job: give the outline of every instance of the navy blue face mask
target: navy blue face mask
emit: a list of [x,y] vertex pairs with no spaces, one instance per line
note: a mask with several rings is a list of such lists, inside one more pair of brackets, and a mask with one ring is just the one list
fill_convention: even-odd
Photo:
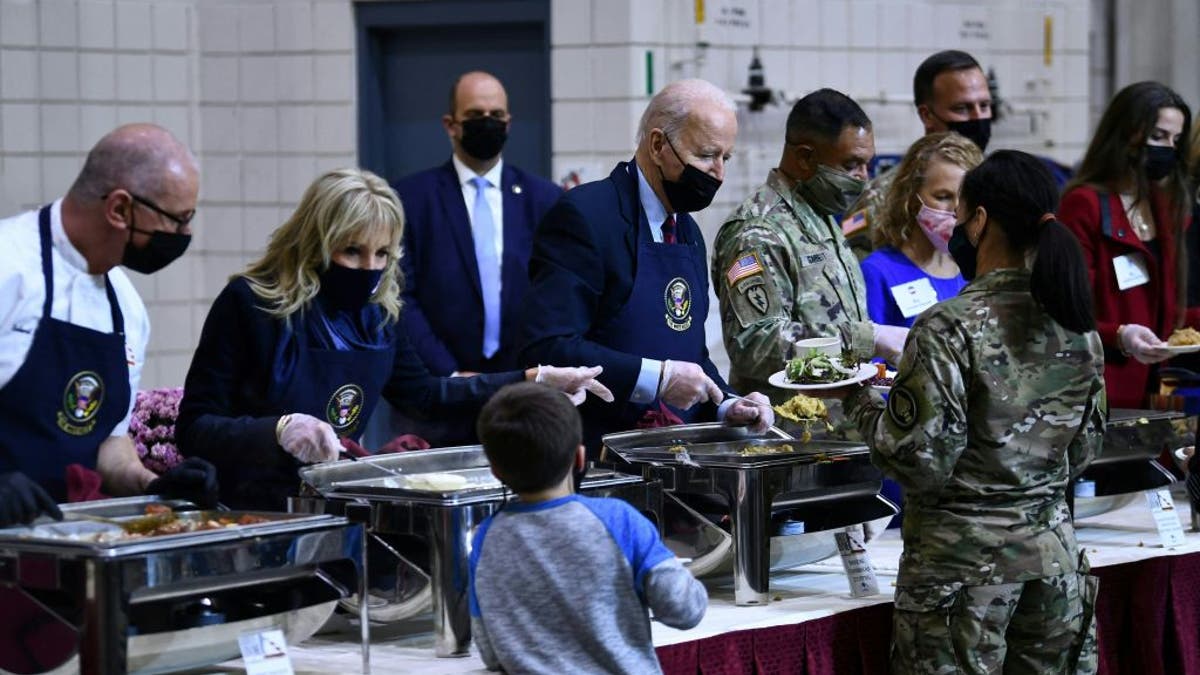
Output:
[[383,270],[368,270],[345,267],[337,263],[331,263],[329,268],[320,275],[320,287],[319,294],[327,308],[335,310],[352,311],[360,309],[366,304],[381,282]]
[[970,240],[965,226],[975,218],[973,216],[965,221],[956,225],[948,244],[948,249],[964,280],[969,281],[975,279],[977,268],[977,247]]

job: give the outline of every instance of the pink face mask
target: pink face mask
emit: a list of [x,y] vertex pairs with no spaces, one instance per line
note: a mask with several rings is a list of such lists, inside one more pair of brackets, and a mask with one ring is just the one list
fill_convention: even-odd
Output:
[[948,244],[956,224],[956,212],[930,208],[922,203],[921,208],[916,217],[916,221],[928,239],[937,250],[944,254],[948,253]]

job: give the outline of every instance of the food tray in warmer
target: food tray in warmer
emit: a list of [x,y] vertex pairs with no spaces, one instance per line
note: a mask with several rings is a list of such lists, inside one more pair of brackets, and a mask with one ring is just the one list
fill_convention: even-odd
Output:
[[[65,520],[58,521],[43,517],[30,526],[0,529],[0,548],[10,552],[43,552],[66,557],[104,557],[132,555],[262,536],[304,531],[311,528],[345,523],[344,519],[329,516],[267,512],[232,511],[203,511],[186,502],[164,500],[150,496],[61,505]],[[177,519],[191,524],[224,519],[235,522],[246,515],[262,521],[249,524],[233,524],[216,528],[165,534],[123,537],[124,530],[117,524],[78,519],[80,515],[101,517],[124,523],[146,518],[145,509],[150,504],[162,504],[173,508]]]
[[720,423],[699,423],[626,431],[605,435],[602,440],[605,450],[618,453],[635,448],[662,447],[680,444],[698,444],[741,441],[756,438],[789,440],[793,437],[777,427],[772,427],[760,435],[753,434],[747,427],[728,426]]
[[1093,465],[1102,465],[1136,459],[1156,459],[1164,449],[1169,450],[1192,443],[1192,439],[1180,434],[1175,422],[1186,417],[1182,412],[1132,409],[1111,409],[1103,444],[1099,456],[1094,460]]
[[821,440],[806,443],[793,439],[746,438],[741,440],[706,443],[674,442],[653,446],[626,448],[614,451],[626,461],[661,465],[670,464],[694,464],[701,468],[723,468],[744,469],[799,464],[806,464],[844,461],[856,456],[868,454],[868,449],[860,443]]
[[[349,497],[356,496],[421,501],[436,500],[440,502],[495,499],[503,496],[505,489],[501,482],[492,474],[489,466],[413,474],[398,473],[394,475],[331,482],[327,494]],[[456,477],[464,483],[459,487],[450,487],[431,484],[441,477]]]

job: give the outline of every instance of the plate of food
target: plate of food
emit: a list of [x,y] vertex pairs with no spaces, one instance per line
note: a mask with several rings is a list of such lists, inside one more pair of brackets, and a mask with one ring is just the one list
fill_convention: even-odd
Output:
[[898,373],[896,371],[888,369],[886,363],[874,363],[877,370],[876,374],[865,383],[877,391],[884,393],[889,392]]
[[1200,332],[1190,327],[1185,327],[1174,331],[1168,339],[1166,350],[1173,354],[1183,354],[1192,353],[1200,351]]
[[877,374],[877,369],[873,363],[862,364],[848,355],[832,356],[812,348],[807,354],[787,361],[784,369],[773,374],[767,379],[770,384],[780,388],[804,391],[823,391],[866,381]]

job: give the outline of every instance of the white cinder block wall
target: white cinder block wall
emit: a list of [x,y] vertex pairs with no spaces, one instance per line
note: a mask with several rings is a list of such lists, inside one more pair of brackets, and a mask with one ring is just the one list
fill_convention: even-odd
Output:
[[356,163],[354,34],[352,4],[346,0],[0,0],[0,213],[6,216],[60,197],[77,173],[87,150],[109,129],[126,122],[153,120],[187,141],[201,161],[202,183],[194,240],[186,255],[156,275],[130,274],[151,311],[152,335],[142,386],[181,386],[207,310],[226,278],[262,252],[268,233],[290,213],[305,186],[323,169]]
[[[154,328],[144,386],[181,385],[207,308],[227,277],[260,253],[267,235],[293,208],[302,189],[320,170],[356,161],[354,6],[350,0],[0,0],[0,214],[10,214],[60,196],[72,180],[87,149],[107,130],[121,122],[152,119],[189,141],[202,163],[202,188],[195,242],[185,257],[158,275],[134,279],[151,309]],[[911,104],[911,74],[922,58],[940,48],[963,47],[996,71],[1010,114],[994,131],[993,147],[1017,147],[1073,162],[1080,156],[1101,99],[1089,102],[1089,93],[1113,66],[1089,70],[1089,32],[1094,0],[704,0],[551,0],[554,180],[576,169],[586,181],[605,176],[615,162],[631,156],[638,117],[652,91],[672,79],[700,75],[732,91],[744,88],[753,47],[758,46],[769,86],[793,98],[823,86],[834,86],[857,98],[875,121],[878,151],[898,154],[922,131]],[[761,180],[777,160],[787,105],[756,114],[742,113],[737,154],[717,201],[700,219],[710,238],[724,215]],[[719,326],[710,319],[710,345],[719,349]],[[1043,53],[1047,16],[1050,20],[1050,64]],[[704,22],[696,23],[696,5],[704,6]],[[1107,49],[1103,40],[1095,40],[1091,50]]]

